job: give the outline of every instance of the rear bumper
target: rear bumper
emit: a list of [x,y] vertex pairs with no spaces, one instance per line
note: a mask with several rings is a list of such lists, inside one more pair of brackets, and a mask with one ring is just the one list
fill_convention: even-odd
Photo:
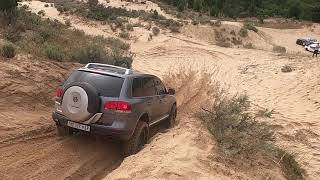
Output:
[[[109,126],[97,124],[86,124],[90,126],[90,132],[87,133],[104,136],[106,136],[110,138],[122,140],[128,140],[132,135],[134,130],[118,128],[116,128],[111,125]],[[62,126],[67,126],[68,121],[71,121],[64,116],[56,112],[52,112],[52,117],[56,124]]]

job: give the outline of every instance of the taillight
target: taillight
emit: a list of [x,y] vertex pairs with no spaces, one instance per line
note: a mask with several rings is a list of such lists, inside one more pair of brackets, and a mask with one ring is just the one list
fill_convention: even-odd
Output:
[[104,109],[108,110],[112,110],[126,112],[131,112],[131,106],[128,102],[116,101],[109,101],[111,102],[106,102],[104,106]]
[[60,98],[60,96],[61,98],[63,94],[63,90],[60,86],[57,90],[56,95],[56,97]]

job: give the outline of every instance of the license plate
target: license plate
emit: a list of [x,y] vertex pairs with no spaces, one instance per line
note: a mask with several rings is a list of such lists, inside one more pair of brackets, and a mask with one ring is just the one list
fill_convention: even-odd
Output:
[[90,132],[90,126],[88,125],[86,125],[70,121],[68,121],[67,124],[67,126],[77,129],[85,131]]

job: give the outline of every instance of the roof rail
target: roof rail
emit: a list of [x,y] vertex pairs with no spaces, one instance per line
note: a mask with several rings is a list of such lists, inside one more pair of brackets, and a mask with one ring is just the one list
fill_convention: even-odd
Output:
[[132,74],[133,71],[130,69],[125,68],[117,66],[105,64],[97,63],[88,63],[85,67],[85,68],[92,69],[98,68],[101,67],[112,68],[120,70],[124,70],[124,74]]

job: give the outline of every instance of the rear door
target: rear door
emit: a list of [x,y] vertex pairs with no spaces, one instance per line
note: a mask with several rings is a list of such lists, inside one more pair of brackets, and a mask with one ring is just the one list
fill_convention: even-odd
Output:
[[156,91],[153,79],[151,78],[153,77],[144,77],[143,79],[142,77],[143,89],[143,94],[145,98],[146,105],[150,108],[150,122],[151,124],[159,118],[159,113],[158,109],[159,103],[156,96]]
[[165,87],[161,80],[157,77],[152,78],[154,79],[156,90],[157,99],[159,104],[159,120],[161,120],[169,116],[170,111],[171,109],[171,105],[168,103],[170,103],[166,88]]
[[132,97],[135,98],[142,99],[143,103],[143,105],[141,108],[147,109],[150,117],[150,121],[151,123],[156,119],[157,119],[159,114],[157,112],[158,103],[157,100],[155,88],[153,80],[151,77],[139,77],[133,79],[132,88]]

